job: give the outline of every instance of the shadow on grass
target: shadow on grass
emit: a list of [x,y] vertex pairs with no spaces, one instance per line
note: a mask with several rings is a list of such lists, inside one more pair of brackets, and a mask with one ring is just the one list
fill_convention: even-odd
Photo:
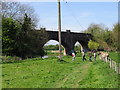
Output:
[[68,61],[58,59],[57,62],[60,63],[68,63],[70,62],[66,62]]
[[2,61],[1,65],[2,64],[7,64],[20,63],[30,61],[34,61],[43,60],[45,59],[39,58],[29,58],[29,59],[17,60],[12,60]]

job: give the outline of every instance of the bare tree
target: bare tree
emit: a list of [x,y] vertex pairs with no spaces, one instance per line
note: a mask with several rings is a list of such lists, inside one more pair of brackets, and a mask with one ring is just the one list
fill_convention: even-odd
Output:
[[33,25],[36,26],[36,25],[38,21],[37,17],[34,10],[31,6],[24,4],[19,3],[21,2],[2,2],[2,16],[5,17],[9,17],[22,23],[23,23],[24,19],[24,15],[27,14],[31,19]]

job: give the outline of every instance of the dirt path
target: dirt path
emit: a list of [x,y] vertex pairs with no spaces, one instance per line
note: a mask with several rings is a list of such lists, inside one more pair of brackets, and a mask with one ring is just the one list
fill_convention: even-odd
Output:
[[[79,86],[79,82],[82,81],[86,76],[90,67],[91,63],[86,62],[85,64],[82,65],[82,66],[77,67],[75,69],[73,69],[73,71],[62,80],[60,82],[58,82],[56,86],[57,88],[60,88],[60,87],[70,87],[70,88],[78,88]],[[79,69],[78,68],[79,68]],[[68,83],[67,82],[68,82]],[[67,83],[67,84],[66,83]]]

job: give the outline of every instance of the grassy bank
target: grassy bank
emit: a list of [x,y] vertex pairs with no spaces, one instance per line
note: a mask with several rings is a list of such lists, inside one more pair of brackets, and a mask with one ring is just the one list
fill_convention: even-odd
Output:
[[3,88],[117,88],[118,86],[118,76],[114,71],[109,68],[107,63],[105,63],[100,60],[94,61],[95,62],[84,61],[84,63],[81,59],[81,57],[76,57],[75,61],[71,62],[71,57],[64,57],[63,59],[67,62],[59,63],[61,62],[57,62],[57,58],[40,59],[34,60],[30,59],[30,60],[23,61],[16,63],[2,64],[2,84]]
[[109,52],[110,56],[111,59],[115,61],[120,63],[120,53],[118,52]]

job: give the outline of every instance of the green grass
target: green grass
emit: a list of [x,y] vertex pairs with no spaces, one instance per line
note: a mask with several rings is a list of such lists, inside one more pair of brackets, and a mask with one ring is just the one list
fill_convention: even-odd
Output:
[[67,61],[62,63],[61,62],[57,62],[57,58],[52,58],[54,57],[42,60],[44,59],[33,59],[35,60],[29,59],[25,61],[20,61],[17,63],[10,63],[2,64],[2,87],[5,88],[117,88],[118,86],[118,76],[113,70],[109,68],[108,64],[101,61],[102,60],[93,61],[95,62],[84,61],[84,63],[81,59],[81,57],[76,57],[75,61],[70,60],[73,59],[69,56],[70,57],[63,57],[63,60]]
[[110,69],[106,63],[99,61],[95,62],[93,62],[90,69],[89,70],[87,76],[80,82],[79,82],[81,87],[94,88],[100,87],[101,88],[114,88],[118,86],[118,76],[114,73],[113,72],[115,71],[110,70]]
[[120,56],[119,58],[120,54],[119,52],[109,52],[110,55],[109,55],[111,59],[115,61],[120,63]]

